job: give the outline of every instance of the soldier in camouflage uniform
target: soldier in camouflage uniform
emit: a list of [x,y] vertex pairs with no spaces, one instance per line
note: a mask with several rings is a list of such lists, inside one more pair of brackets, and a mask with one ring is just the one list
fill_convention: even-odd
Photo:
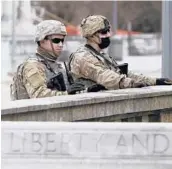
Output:
[[108,47],[110,43],[110,35],[111,37],[110,28],[110,24],[106,17],[99,15],[92,15],[82,20],[81,27],[82,34],[86,39],[87,41],[85,46],[81,47],[75,52],[71,55],[69,61],[68,65],[72,75],[75,80],[79,80],[90,85],[87,83],[95,83],[102,86],[106,89],[116,89],[131,88],[148,86],[153,85],[167,85],[172,84],[172,80],[162,78],[158,79],[154,78],[146,77],[142,75],[137,75],[131,72],[126,70],[126,67],[122,67],[118,65],[116,61],[106,54],[101,51]]
[[78,91],[84,90],[84,86],[80,84],[69,84],[69,82],[63,65],[57,62],[57,58],[58,58],[63,48],[64,39],[67,34],[64,24],[58,21],[54,20],[45,20],[38,24],[36,30],[35,41],[38,45],[37,50],[34,56],[29,58],[22,64],[18,68],[16,74],[13,79],[13,83],[11,85],[11,99],[14,100],[26,99],[33,98],[37,98],[55,96],[70,94],[74,94]]

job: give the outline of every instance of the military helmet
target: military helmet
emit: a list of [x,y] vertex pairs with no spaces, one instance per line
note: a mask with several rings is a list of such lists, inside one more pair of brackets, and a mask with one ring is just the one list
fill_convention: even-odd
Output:
[[35,42],[37,42],[43,40],[46,36],[50,35],[55,34],[67,35],[67,33],[65,25],[59,21],[53,20],[46,20],[41,22],[37,25],[36,29],[35,38]]
[[98,31],[104,29],[109,29],[110,27],[110,23],[106,17],[99,15],[91,15],[83,19],[80,26],[81,28],[81,32],[83,37],[86,37],[91,36]]

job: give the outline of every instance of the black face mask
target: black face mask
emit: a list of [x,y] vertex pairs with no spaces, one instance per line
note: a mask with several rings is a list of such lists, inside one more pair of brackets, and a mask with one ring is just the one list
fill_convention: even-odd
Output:
[[107,48],[110,44],[110,38],[108,37],[104,38],[101,38],[101,44],[98,44],[101,50],[102,49]]

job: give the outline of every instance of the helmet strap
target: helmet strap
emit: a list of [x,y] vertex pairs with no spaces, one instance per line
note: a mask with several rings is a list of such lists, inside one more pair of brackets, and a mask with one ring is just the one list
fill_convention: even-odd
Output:
[[[94,38],[90,39],[88,38],[89,41],[88,40],[88,45],[89,44],[94,47],[97,51],[100,51],[99,45],[99,41],[98,43]],[[101,41],[100,37],[97,35],[92,35],[96,37]],[[90,41],[90,44],[89,42]],[[101,42],[100,41],[100,43],[101,43]]]
[[98,42],[94,39],[91,40],[98,45],[99,45],[100,42],[101,44],[101,38],[96,34],[93,36],[97,37],[99,42]]
[[53,45],[51,40],[50,39],[50,43],[54,56],[58,57],[55,52],[54,49]]

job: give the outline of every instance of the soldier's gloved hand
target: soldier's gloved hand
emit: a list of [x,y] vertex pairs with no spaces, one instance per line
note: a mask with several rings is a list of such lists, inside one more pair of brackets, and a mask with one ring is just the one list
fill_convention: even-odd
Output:
[[67,91],[69,95],[76,94],[76,92],[82,91],[85,90],[85,85],[81,83],[77,82],[78,83],[75,83],[69,86]]
[[171,80],[167,78],[157,78],[156,81],[156,85],[172,85],[172,80]]
[[147,86],[145,83],[137,82],[133,82],[132,87],[135,88],[141,88]]
[[102,90],[106,90],[107,89],[103,86],[99,84],[95,84],[93,85],[88,87],[87,92],[97,92]]

